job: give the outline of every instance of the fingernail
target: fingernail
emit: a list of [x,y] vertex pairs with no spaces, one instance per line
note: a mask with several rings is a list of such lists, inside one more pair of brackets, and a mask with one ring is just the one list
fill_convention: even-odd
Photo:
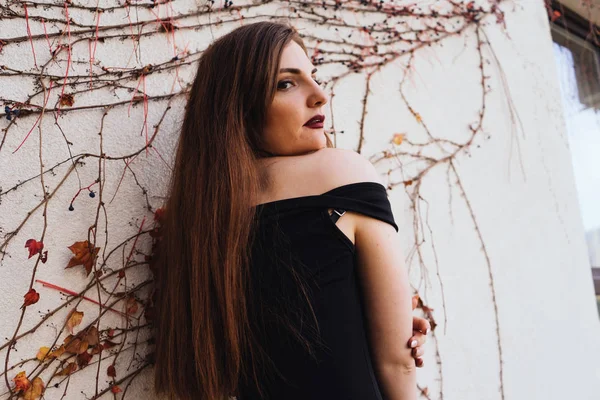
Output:
[[417,346],[418,343],[417,340],[413,340],[411,343],[411,347],[413,348]]

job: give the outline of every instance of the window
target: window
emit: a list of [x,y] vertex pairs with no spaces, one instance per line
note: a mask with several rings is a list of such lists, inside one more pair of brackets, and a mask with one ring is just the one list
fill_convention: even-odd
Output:
[[555,10],[560,12],[561,17],[551,22],[551,33],[553,40],[554,56],[557,67],[560,88],[566,124],[568,141],[571,153],[579,204],[582,216],[599,313],[600,315],[600,46],[589,39],[594,37],[588,33],[598,28],[576,14],[554,2],[552,6]]

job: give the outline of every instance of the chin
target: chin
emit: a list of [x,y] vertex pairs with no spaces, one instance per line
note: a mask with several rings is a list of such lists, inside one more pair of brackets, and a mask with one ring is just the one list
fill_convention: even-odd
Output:
[[306,147],[303,149],[296,152],[295,153],[294,155],[306,155],[311,154],[327,147],[325,142],[323,145],[310,146]]
[[305,141],[302,146],[297,146],[292,152],[286,155],[304,155],[312,153],[322,149],[327,148],[327,142],[326,138],[323,133],[320,138],[315,140],[314,138],[309,141]]
[[327,137],[325,135],[327,134],[323,134],[320,147],[319,147],[320,149],[325,148],[327,148]]
[[312,146],[313,151],[315,151],[323,149],[327,147],[327,143],[325,139],[325,137],[323,137],[323,139],[318,143],[314,146]]

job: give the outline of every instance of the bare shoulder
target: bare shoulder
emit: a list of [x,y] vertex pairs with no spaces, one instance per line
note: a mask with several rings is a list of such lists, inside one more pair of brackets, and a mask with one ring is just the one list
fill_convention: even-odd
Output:
[[337,187],[352,183],[369,181],[381,183],[380,177],[372,163],[362,155],[351,150],[332,148],[324,148],[309,154],[298,156],[279,157],[267,160],[261,165],[268,177],[269,186],[259,198],[259,202],[266,202],[295,197],[321,194]]
[[359,182],[374,182],[381,183],[381,179],[373,164],[364,156],[352,150],[333,148],[324,148],[310,155],[312,159],[307,159],[307,174],[313,178],[315,182],[319,182],[322,191],[327,191],[339,186]]

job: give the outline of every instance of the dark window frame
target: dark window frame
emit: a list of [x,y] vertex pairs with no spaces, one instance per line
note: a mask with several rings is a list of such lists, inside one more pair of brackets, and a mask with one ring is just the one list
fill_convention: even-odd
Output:
[[591,31],[600,31],[600,27],[597,25],[592,23],[567,7],[558,1],[556,0],[551,0],[549,5],[552,10],[560,12],[561,16],[553,21],[550,18],[550,23],[558,26],[566,30],[589,43],[600,50],[600,40],[597,44],[589,37]]
[[[560,12],[560,17],[553,20],[550,17],[552,13],[549,13],[549,20],[551,25],[555,25],[575,36],[585,41],[597,50],[600,55],[600,39],[596,43],[590,36],[590,32],[600,32],[600,27],[597,25],[592,23],[556,0],[551,0],[549,6],[551,10]],[[600,296],[600,266],[591,266],[594,285],[595,294]]]

